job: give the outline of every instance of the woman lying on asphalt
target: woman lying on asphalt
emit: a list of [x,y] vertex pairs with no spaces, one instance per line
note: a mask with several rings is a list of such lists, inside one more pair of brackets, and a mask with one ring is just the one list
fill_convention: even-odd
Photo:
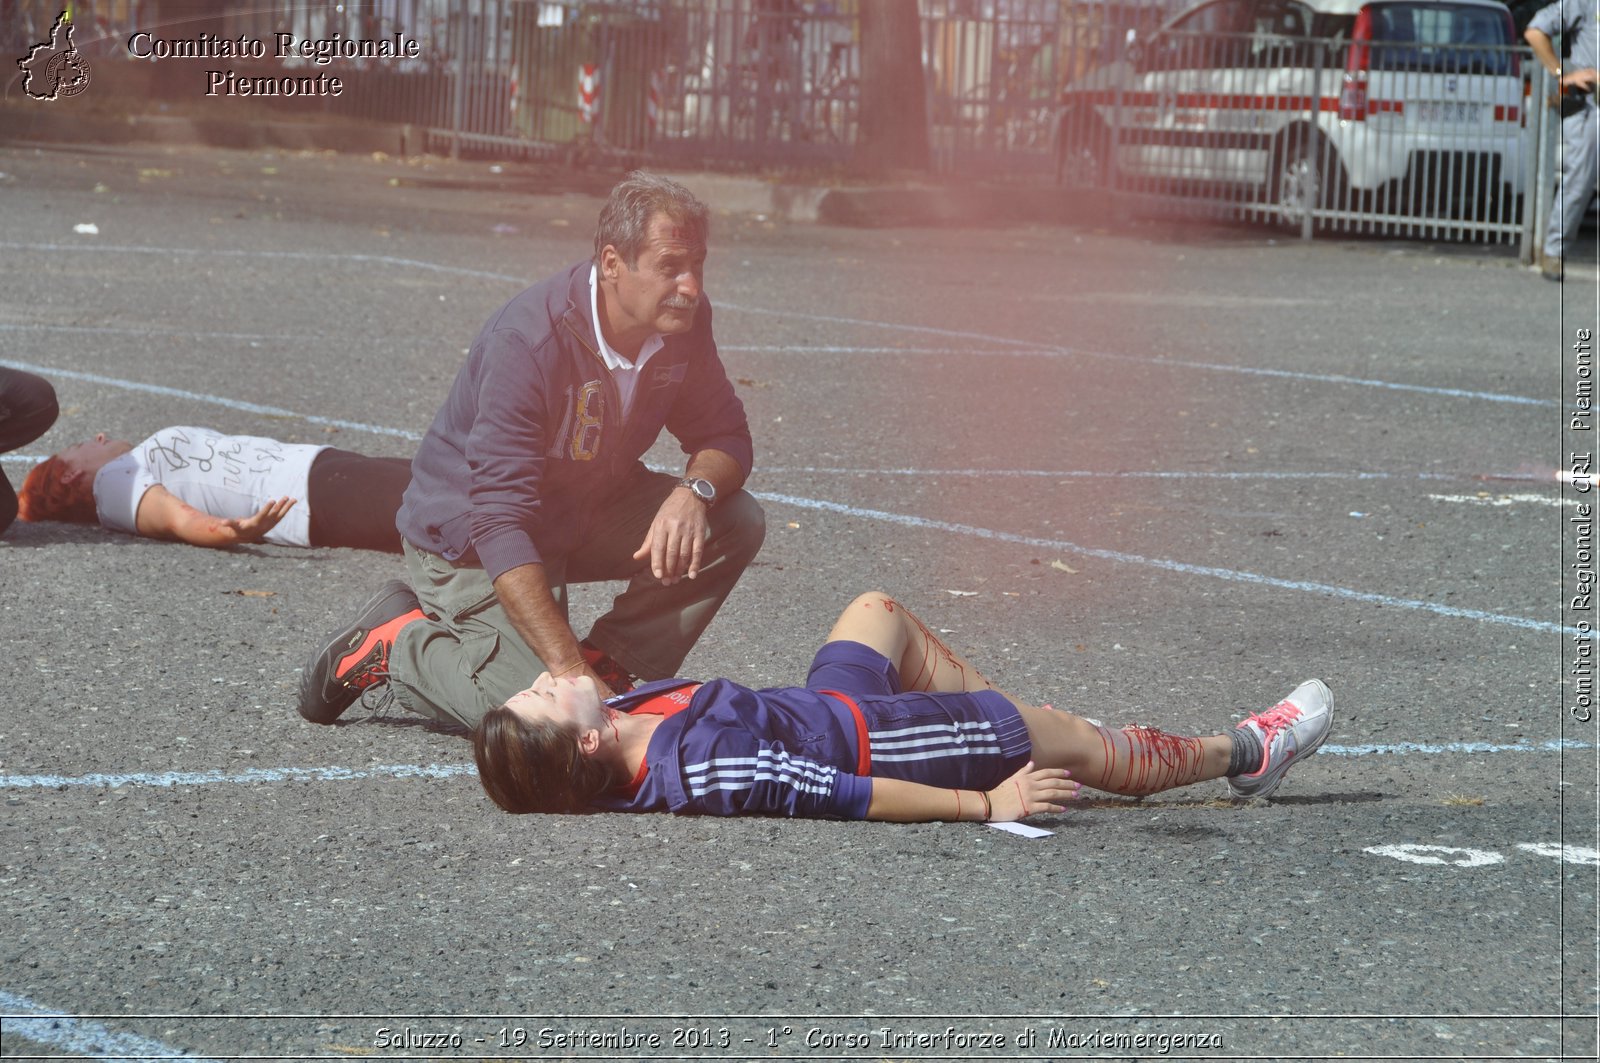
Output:
[[472,737],[481,782],[493,801],[508,812],[655,811],[724,815],[761,814],[909,822],[941,820],[1004,821],[1062,811],[1083,785],[1115,794],[1143,795],[1223,777],[1236,797],[1264,797],[1275,791],[1292,763],[1315,752],[1330,730],[1333,698],[1321,680],[1308,680],[1272,708],[1219,735],[1187,738],[1140,726],[1109,729],[1067,712],[1023,704],[1003,693],[941,642],[921,621],[888,596],[872,591],[847,606],[814,659],[805,687],[753,690],[727,681],[660,680],[603,702],[588,677],[566,680],[543,673],[533,685],[486,715]]
[[176,426],[163,429],[139,444],[109,439],[104,433],[55,454],[29,471],[19,496],[21,520],[55,520],[90,523],[153,538],[178,540],[200,546],[223,547],[262,541],[284,545],[401,551],[395,516],[411,476],[408,458],[376,458],[324,446],[285,443],[262,437],[224,435],[210,428]]

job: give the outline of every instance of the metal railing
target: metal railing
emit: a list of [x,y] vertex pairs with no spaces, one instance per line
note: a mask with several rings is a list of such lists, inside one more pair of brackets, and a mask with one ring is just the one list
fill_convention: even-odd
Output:
[[936,169],[951,173],[1048,177],[1057,109],[1057,87],[1062,81],[1063,42],[1073,25],[1063,21],[1063,4],[1057,0],[927,0],[923,5],[923,57],[928,100],[930,147]]
[[855,140],[859,106],[859,53],[856,17],[819,4],[811,12],[794,3],[752,3],[748,0],[709,0],[676,6],[674,59],[662,68],[660,118],[653,145],[655,151],[761,163],[828,164],[846,161]]
[[303,37],[373,37],[400,32],[420,43],[418,60],[367,63],[359,72],[357,90],[321,101],[324,111],[370,120],[407,122],[419,128],[431,146],[513,154],[600,152],[690,158],[701,161],[804,165],[845,161],[854,143],[859,103],[859,39],[855,11],[769,0],[650,0],[570,3],[517,0],[393,0],[375,6],[324,0],[271,0],[227,11],[227,34],[269,35],[286,29]]

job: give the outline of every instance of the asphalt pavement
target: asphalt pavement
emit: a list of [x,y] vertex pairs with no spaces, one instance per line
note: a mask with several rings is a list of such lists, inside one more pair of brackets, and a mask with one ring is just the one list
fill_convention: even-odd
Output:
[[[615,816],[507,817],[481,796],[464,739],[391,714],[311,726],[292,707],[308,652],[402,563],[388,555],[267,546],[215,552],[67,524],[16,525],[0,544],[0,708],[0,1007],[3,1056],[556,1059],[1593,1058],[1596,1051],[1597,736],[1576,714],[1588,613],[1568,604],[1580,494],[1555,476],[1587,438],[1571,432],[1577,328],[1595,326],[1592,266],[1556,287],[1502,253],[1164,224],[838,229],[719,211],[707,277],[721,350],[755,431],[767,544],[685,667],[758,685],[797,681],[836,612],[859,590],[888,589],[1012,692],[1103,720],[1200,734],[1226,728],[1315,674],[1335,691],[1337,722],[1323,753],[1293,770],[1275,800],[1233,804],[1220,781],[1148,800],[1088,799],[1029,839],[987,827]],[[484,163],[183,147],[0,147],[0,362],[49,376],[62,399],[56,428],[3,465],[15,482],[31,460],[100,431],[132,440],[183,422],[382,454],[410,454],[483,320],[521,287],[587,255],[604,180],[551,170],[538,190],[475,186]],[[576,626],[603,610],[608,588],[585,588],[573,599]],[[682,461],[670,440],[652,454],[663,468]]]

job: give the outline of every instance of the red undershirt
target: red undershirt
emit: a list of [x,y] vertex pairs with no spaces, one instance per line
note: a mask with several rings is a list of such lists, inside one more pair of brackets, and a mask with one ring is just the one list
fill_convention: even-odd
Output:
[[[687,708],[693,695],[699,688],[701,684],[688,685],[654,697],[631,709],[628,714],[633,716],[646,715],[656,715],[664,718],[675,715]],[[636,795],[648,775],[648,758],[641,758],[641,763],[635,776],[630,783],[620,789],[630,798]]]

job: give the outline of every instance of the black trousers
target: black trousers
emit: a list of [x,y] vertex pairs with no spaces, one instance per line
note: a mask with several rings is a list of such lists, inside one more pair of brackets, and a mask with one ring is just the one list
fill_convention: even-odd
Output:
[[397,457],[374,457],[332,448],[319,452],[309,470],[306,502],[310,508],[310,545],[317,547],[341,547],[401,553],[401,541],[395,518],[411,476],[411,460]]
[[[0,453],[17,449],[39,438],[53,425],[58,415],[56,394],[51,384],[41,377],[19,370],[0,368]],[[6,531],[17,516],[18,502],[14,489],[0,469],[0,535]]]

